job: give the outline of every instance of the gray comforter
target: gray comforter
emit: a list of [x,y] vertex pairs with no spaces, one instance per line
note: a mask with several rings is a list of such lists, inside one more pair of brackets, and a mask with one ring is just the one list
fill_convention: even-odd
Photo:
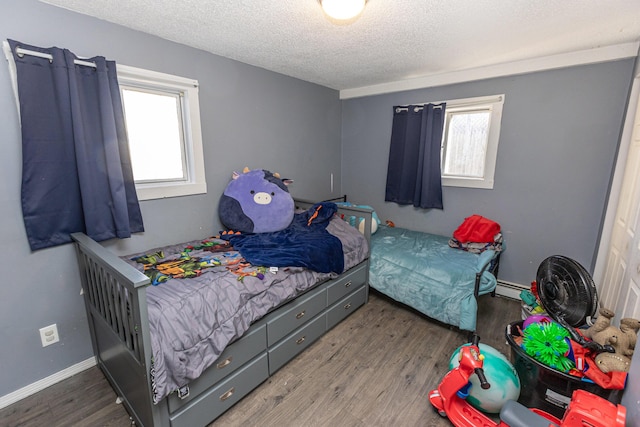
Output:
[[[275,272],[266,272],[263,279],[249,275],[242,279],[224,266],[207,268],[200,277],[177,279],[171,279],[157,286],[150,286],[147,290],[148,313],[153,355],[153,369],[154,399],[156,403],[167,395],[200,376],[202,372],[214,363],[228,344],[244,334],[251,324],[278,306],[320,283],[338,276],[334,273],[320,273],[299,267],[280,268]],[[367,242],[357,230],[336,217],[326,226],[329,232],[340,239],[343,247],[345,271],[363,261],[369,252]],[[178,256],[188,245],[196,246],[202,241],[193,241],[145,251],[146,254],[162,251],[166,259]],[[143,266],[131,260],[142,253],[122,258],[142,271]],[[194,257],[212,255],[203,251],[201,255],[197,250],[190,253]]]

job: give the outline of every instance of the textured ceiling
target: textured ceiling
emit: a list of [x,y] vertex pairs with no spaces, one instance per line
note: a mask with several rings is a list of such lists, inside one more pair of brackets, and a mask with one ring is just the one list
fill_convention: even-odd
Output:
[[369,0],[360,18],[350,25],[336,25],[326,19],[317,0],[40,0],[46,3],[62,7],[256,66],[339,90],[350,89],[564,53],[640,41],[640,0]]

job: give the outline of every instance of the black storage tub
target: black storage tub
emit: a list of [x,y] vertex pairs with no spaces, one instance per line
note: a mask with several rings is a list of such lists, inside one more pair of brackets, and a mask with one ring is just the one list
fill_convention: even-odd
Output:
[[561,419],[574,391],[578,389],[582,389],[599,396],[615,404],[619,404],[622,397],[623,390],[605,389],[589,380],[575,377],[553,369],[539,362],[531,357],[514,341],[513,337],[521,336],[518,327],[522,329],[523,321],[517,321],[509,324],[506,329],[505,335],[511,349],[511,358],[521,383],[521,390],[518,402],[530,408],[538,408]]

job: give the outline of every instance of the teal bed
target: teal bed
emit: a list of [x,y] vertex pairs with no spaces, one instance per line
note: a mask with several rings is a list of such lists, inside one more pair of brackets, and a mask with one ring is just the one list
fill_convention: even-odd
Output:
[[395,227],[380,226],[375,234],[371,236],[370,272],[369,279],[371,288],[432,318],[465,331],[475,331],[477,316],[477,297],[488,293],[495,295],[496,281],[500,253],[493,250],[486,250],[479,254],[449,247],[449,237],[431,234]]

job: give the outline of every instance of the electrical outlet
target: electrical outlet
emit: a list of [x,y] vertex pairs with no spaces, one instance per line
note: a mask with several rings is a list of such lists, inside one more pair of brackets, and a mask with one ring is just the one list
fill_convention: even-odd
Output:
[[59,336],[56,323],[48,326],[44,327],[39,330],[42,344],[43,347],[59,342]]

